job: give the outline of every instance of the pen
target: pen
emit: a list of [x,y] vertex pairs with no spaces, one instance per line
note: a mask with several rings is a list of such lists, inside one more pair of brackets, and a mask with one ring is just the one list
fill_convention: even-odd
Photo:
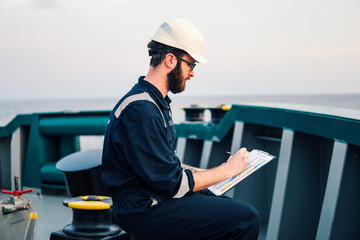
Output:
[[227,151],[226,153],[233,156],[236,155],[234,153]]

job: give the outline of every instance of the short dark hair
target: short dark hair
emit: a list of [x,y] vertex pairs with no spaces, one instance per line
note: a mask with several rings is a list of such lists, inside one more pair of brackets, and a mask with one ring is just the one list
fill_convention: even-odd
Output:
[[180,49],[163,44],[153,40],[149,42],[147,46],[149,50],[149,55],[151,56],[150,65],[154,67],[158,66],[168,53],[173,53],[175,56],[182,57],[186,52]]

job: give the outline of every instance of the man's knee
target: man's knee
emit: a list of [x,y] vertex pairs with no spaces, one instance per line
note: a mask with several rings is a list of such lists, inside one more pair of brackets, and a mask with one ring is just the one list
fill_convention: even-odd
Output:
[[249,215],[250,221],[254,223],[255,224],[259,225],[260,220],[260,216],[258,212],[254,207],[250,205],[249,207],[250,209],[249,208],[250,213]]
[[[260,216],[258,212],[253,206],[246,204],[245,210],[243,207],[242,210],[242,218],[237,218],[237,223],[231,230],[232,233],[235,233],[236,236],[241,237],[238,239],[256,239],[258,238],[260,222]],[[239,238],[235,238],[233,239],[237,239]]]
[[253,213],[250,217],[250,224],[255,231],[259,232],[260,220],[260,216],[258,212],[255,208],[252,207],[252,213]]

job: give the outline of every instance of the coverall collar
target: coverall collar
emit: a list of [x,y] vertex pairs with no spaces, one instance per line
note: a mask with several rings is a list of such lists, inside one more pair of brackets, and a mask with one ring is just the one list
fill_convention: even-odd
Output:
[[169,104],[171,103],[171,99],[170,99],[167,94],[164,99],[163,96],[159,90],[152,84],[149,82],[145,80],[144,81],[145,76],[141,76],[140,78],[139,76],[138,84],[148,89],[157,102],[163,107],[167,109],[169,109]]

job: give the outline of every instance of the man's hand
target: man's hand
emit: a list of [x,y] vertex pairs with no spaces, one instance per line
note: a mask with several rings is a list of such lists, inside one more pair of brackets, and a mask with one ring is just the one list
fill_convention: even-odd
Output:
[[226,171],[229,175],[229,178],[234,176],[238,174],[246,169],[249,161],[249,153],[246,148],[241,148],[240,150],[236,152],[237,153],[229,157],[227,161],[222,165],[227,165],[228,170]]
[[232,156],[229,157],[227,161],[219,166],[214,168],[201,171],[194,172],[193,175],[195,184],[193,191],[196,192],[218,183],[224,180],[232,177],[236,175],[245,170],[248,164],[249,160],[249,153],[246,148],[242,148]]

